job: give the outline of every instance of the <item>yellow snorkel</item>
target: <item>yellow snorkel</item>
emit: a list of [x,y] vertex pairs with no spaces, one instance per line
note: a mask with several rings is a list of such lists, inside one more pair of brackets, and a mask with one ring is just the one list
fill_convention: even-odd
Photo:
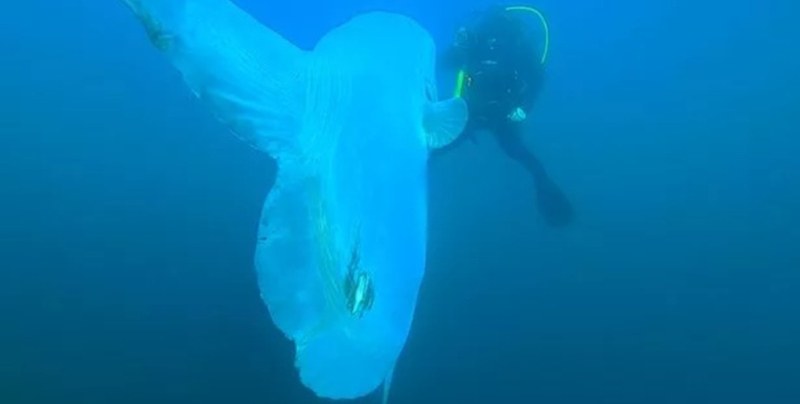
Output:
[[[517,11],[531,13],[537,16],[541,23],[544,31],[544,46],[540,62],[542,65],[546,62],[549,50],[549,44],[550,40],[549,33],[549,26],[543,14],[538,10],[529,6],[509,6],[504,9],[507,11]],[[456,97],[462,97],[466,81],[467,80],[466,73],[462,68],[458,70],[454,95]]]

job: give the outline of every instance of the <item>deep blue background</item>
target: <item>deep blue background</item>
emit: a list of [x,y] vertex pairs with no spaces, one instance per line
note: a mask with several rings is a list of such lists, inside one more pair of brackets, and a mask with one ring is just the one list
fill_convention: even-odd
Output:
[[[800,85],[800,28],[796,1],[541,0],[535,3],[550,18],[552,41],[548,78],[527,139],[577,206],[577,222],[561,231],[546,227],[535,211],[530,180],[486,137],[431,162],[431,223],[430,262],[412,335],[397,368],[393,403],[800,403]],[[0,401],[4,403],[316,403],[296,378],[291,345],[274,329],[258,296],[252,264],[256,224],[274,169],[266,157],[236,140],[187,92],[178,75],[150,45],[140,27],[118,2],[31,0],[6,4],[0,17]],[[240,5],[301,46],[310,47],[320,35],[357,12],[376,8],[407,13],[421,21],[444,47],[459,20],[488,1],[241,1]]]

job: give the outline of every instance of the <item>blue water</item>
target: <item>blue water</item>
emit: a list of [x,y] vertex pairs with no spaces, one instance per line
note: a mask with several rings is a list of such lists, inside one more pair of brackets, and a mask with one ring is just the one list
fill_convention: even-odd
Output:
[[[571,1],[541,0],[535,3],[548,16],[553,36],[548,75],[527,139],[576,206],[577,220],[566,229],[548,228],[537,213],[530,179],[485,136],[431,162],[430,262],[410,340],[398,365],[392,397],[393,403],[546,403],[551,404],[800,403],[800,78],[798,3],[789,1]],[[73,403],[315,403],[294,372],[292,347],[272,325],[258,295],[252,263],[257,220],[275,168],[270,161],[229,134],[185,88],[178,75],[151,46],[135,20],[118,2],[29,0],[6,5],[0,17],[0,343],[0,402],[4,404]],[[407,13],[425,25],[444,47],[461,18],[489,1],[313,1],[280,3],[244,0],[237,3],[300,45],[310,47],[321,34],[357,12],[376,8]],[[448,91],[452,78],[442,77],[442,92]],[[377,395],[359,402],[376,403]]]

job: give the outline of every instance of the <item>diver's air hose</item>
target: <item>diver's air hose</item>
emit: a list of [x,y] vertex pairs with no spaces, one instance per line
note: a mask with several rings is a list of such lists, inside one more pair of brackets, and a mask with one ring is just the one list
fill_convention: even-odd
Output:
[[544,33],[544,46],[540,62],[541,64],[545,64],[549,50],[549,44],[550,40],[549,35],[549,27],[547,22],[543,14],[538,10],[532,7],[528,6],[510,6],[506,7],[506,11],[518,11],[529,12],[535,14],[539,19],[542,24],[543,29]]
[[[549,50],[550,37],[549,32],[549,27],[546,19],[542,13],[538,9],[528,6],[509,6],[504,9],[507,11],[518,11],[531,13],[537,16],[542,24],[544,32],[544,46],[540,62],[542,65],[546,62]],[[458,70],[456,84],[454,94],[455,97],[462,97],[466,79],[466,72],[462,69]]]

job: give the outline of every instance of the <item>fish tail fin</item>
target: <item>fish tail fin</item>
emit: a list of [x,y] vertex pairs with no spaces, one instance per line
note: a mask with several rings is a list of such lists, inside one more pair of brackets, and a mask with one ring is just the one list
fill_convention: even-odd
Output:
[[279,160],[285,151],[295,146],[300,130],[301,117],[305,102],[305,82],[308,53],[298,48],[275,32],[266,27],[228,0],[121,0],[134,13],[144,27],[153,45],[161,51],[181,74],[185,82],[195,95],[211,108],[212,113],[245,142]]

